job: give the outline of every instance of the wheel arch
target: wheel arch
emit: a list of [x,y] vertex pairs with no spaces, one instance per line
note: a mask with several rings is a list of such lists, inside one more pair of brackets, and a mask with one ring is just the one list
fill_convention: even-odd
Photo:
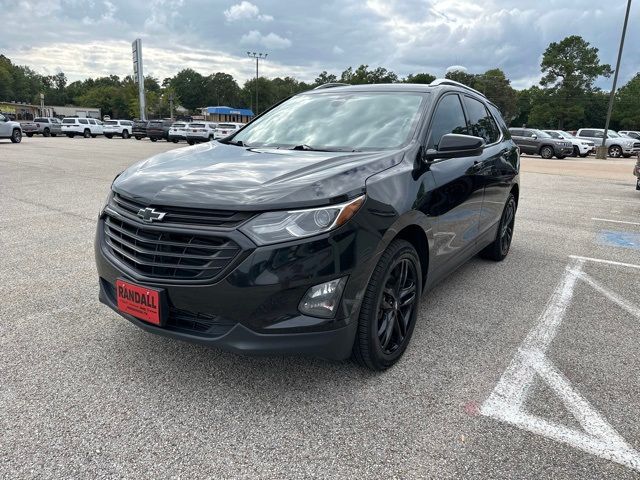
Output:
[[429,262],[429,245],[427,236],[424,230],[419,226],[414,223],[403,228],[393,239],[402,239],[412,244],[412,246],[416,249],[420,263],[421,275],[422,277],[423,289],[426,284]]
[[510,193],[514,195],[516,206],[517,207],[519,203],[519,185],[516,183],[515,182],[510,191]]
[[538,150],[538,154],[541,154],[542,150],[546,147],[547,147],[551,148],[555,155],[555,149],[553,145],[551,144],[542,144]]

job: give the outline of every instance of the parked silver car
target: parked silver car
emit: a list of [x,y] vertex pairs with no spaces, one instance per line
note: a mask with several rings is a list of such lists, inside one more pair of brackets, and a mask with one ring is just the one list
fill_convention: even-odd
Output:
[[[609,156],[615,158],[623,157],[627,158],[640,152],[640,141],[627,137],[622,136],[612,130],[608,130],[605,145],[607,147]],[[604,135],[604,129],[588,128],[584,128],[577,131],[576,138],[593,141],[597,147],[601,146]]]
[[0,113],[0,139],[6,138],[10,139],[12,143],[20,143],[22,138],[22,129],[20,123],[15,121],[11,121],[8,117]]
[[35,133],[41,134],[45,137],[53,136],[54,137],[62,133],[61,121],[57,118],[53,117],[36,117],[33,121],[37,129],[33,132],[26,132],[27,136],[31,136]]

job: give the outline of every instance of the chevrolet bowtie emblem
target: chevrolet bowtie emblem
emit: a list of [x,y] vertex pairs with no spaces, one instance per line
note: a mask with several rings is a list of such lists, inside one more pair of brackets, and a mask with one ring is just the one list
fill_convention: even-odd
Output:
[[163,212],[159,212],[152,208],[146,207],[148,208],[141,209],[137,212],[137,216],[143,220],[144,222],[151,223],[155,221],[161,221],[167,213]]

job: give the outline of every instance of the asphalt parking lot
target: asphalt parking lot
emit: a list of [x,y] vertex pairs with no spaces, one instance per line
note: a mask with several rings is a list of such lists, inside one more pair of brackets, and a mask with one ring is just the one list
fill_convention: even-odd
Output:
[[403,360],[391,370],[377,375],[350,364],[295,357],[245,357],[146,334],[98,302],[93,240],[97,214],[115,174],[136,161],[180,145],[133,140],[32,137],[17,145],[0,143],[0,478],[610,478],[623,479],[640,477],[640,348],[640,193],[634,190],[633,159],[597,161],[592,158],[559,161],[523,158],[521,197],[512,252],[502,264],[473,259],[423,298],[414,338]]

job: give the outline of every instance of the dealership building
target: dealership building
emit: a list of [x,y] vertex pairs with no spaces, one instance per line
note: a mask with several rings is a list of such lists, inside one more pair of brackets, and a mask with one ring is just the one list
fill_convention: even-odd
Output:
[[7,114],[12,118],[16,120],[32,120],[36,117],[56,117],[60,118],[77,116],[82,118],[87,117],[101,119],[101,110],[97,108],[70,106],[46,106],[42,109],[40,105],[34,105],[18,102],[6,102],[0,101],[0,112]]
[[224,106],[210,106],[206,107],[200,108],[201,113],[205,120],[209,121],[220,122],[247,123],[255,117],[251,109],[241,109]]

